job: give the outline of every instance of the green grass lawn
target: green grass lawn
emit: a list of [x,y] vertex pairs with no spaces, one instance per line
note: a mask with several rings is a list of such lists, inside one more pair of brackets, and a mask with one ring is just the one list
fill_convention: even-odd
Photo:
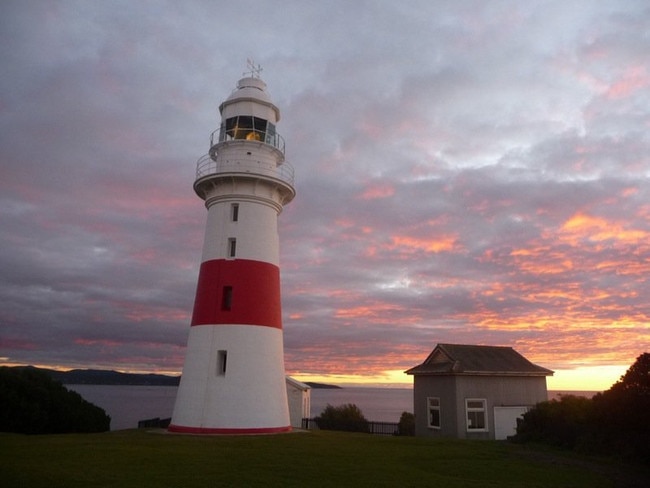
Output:
[[209,437],[174,435],[154,431],[130,430],[99,434],[80,434],[33,436],[0,434],[0,485],[4,487],[121,487],[205,487],[226,486],[249,487],[318,487],[365,486],[408,487],[412,486],[469,487],[602,487],[645,486],[641,474],[615,462],[583,458],[571,453],[502,442],[437,440],[318,431],[266,436],[219,436]]

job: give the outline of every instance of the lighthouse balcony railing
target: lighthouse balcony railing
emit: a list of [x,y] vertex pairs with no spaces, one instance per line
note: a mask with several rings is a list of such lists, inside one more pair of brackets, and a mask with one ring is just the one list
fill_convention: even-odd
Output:
[[257,128],[247,127],[239,127],[229,128],[222,126],[212,132],[210,138],[210,147],[214,148],[217,144],[228,141],[239,140],[259,141],[269,145],[277,149],[283,154],[285,153],[285,142],[282,136],[269,128],[262,130]]
[[269,167],[268,163],[259,161],[254,159],[239,158],[230,160],[224,160],[216,161],[208,154],[200,158],[197,163],[196,176],[197,181],[205,177],[225,173],[240,173],[261,175],[277,179],[286,183],[292,187],[294,183],[294,169],[291,164],[285,161],[280,165],[276,167]]

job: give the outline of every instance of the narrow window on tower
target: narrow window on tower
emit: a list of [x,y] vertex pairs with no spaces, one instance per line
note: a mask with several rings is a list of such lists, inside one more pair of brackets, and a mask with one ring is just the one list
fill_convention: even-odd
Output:
[[229,238],[228,241],[228,257],[233,258],[235,257],[236,253],[236,238]]
[[231,205],[231,221],[233,222],[238,222],[239,205],[238,203],[234,203],[232,204]]
[[231,286],[224,286],[222,292],[222,298],[221,309],[225,311],[230,311],[232,307],[232,303],[233,287]]
[[227,350],[220,350],[218,351],[217,360],[217,375],[220,376],[225,376],[226,372],[227,364]]

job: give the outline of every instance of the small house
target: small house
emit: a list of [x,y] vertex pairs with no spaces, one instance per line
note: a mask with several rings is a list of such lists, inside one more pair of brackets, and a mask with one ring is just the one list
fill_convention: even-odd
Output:
[[415,435],[422,437],[446,437],[466,439],[504,439],[516,433],[516,420],[535,404],[548,400],[546,377],[552,375],[553,371],[534,364],[510,347],[472,345],[438,344],[423,363],[405,372],[414,377],[414,397]]
[[293,428],[302,428],[302,419],[311,417],[310,395],[311,391],[311,387],[306,384],[287,376],[286,380],[287,396],[289,409],[290,423]]

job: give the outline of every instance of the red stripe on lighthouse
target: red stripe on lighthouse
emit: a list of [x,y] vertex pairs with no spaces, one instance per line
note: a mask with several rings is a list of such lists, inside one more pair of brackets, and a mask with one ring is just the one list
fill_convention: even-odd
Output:
[[232,260],[219,259],[206,261],[201,264],[191,325],[233,324],[259,325],[282,329],[281,314],[280,285],[279,267],[269,263],[251,260],[240,259]]

